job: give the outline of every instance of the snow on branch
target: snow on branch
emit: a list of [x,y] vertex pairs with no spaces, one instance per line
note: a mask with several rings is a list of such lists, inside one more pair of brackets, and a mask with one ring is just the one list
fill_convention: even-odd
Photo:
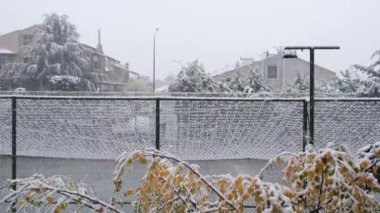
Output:
[[[306,152],[294,153],[282,153],[268,163],[257,176],[239,175],[233,178],[231,175],[203,176],[199,167],[181,160],[175,156],[152,149],[137,151],[131,154],[124,152],[117,158],[113,181],[114,185],[114,193],[108,202],[102,201],[92,196],[86,186],[82,184],[76,184],[69,178],[61,176],[55,176],[47,178],[37,175],[29,178],[10,181],[10,184],[17,184],[17,190],[9,193],[0,203],[8,206],[8,210],[13,207],[27,211],[32,207],[39,208],[44,211],[54,210],[56,212],[74,208],[79,210],[87,208],[94,212],[123,212],[123,201],[134,198],[132,203],[135,211],[143,212],[242,212],[248,208],[254,208],[256,212],[336,212],[376,212],[380,210],[380,205],[375,195],[380,191],[379,177],[380,155],[380,142],[360,148],[357,160],[344,146],[336,146],[329,144],[326,148],[317,150],[309,146]],[[124,174],[132,171],[135,164],[142,164],[147,168],[138,188],[134,189],[126,187],[124,183],[129,181]],[[267,170],[276,169],[272,165],[285,162],[282,177],[282,183],[271,183],[263,180],[263,175]]]
[[13,208],[17,208],[18,212],[22,210],[28,212],[36,208],[40,209],[40,212],[46,212],[50,211],[55,212],[62,212],[68,209],[70,204],[77,210],[74,212],[85,209],[88,209],[94,212],[111,212],[122,213],[116,207],[98,199],[90,195],[89,191],[85,185],[78,185],[69,178],[62,176],[54,176],[45,178],[43,175],[35,175],[29,178],[12,180],[10,182],[11,185],[16,185],[17,190],[13,191],[1,200],[0,204],[8,205],[8,212]]

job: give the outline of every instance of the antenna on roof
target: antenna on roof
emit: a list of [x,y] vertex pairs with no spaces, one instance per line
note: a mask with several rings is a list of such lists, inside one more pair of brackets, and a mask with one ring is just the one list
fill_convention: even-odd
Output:
[[97,51],[101,53],[103,53],[103,51],[101,43],[101,29],[98,29],[98,40]]

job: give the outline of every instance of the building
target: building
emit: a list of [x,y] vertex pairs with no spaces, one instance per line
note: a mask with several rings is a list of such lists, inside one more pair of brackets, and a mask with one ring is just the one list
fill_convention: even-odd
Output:
[[[96,48],[90,46],[86,44],[81,44],[91,50],[91,72],[96,80],[96,85],[99,91],[122,91],[127,85],[129,80],[139,78],[139,74],[129,69],[129,63],[121,64],[121,62],[111,57],[104,54],[101,42],[101,33],[99,29],[98,34],[98,44]],[[34,25],[22,30],[17,30],[6,34],[0,35],[0,68],[8,63],[25,63],[32,61],[29,57],[25,55],[25,45],[26,45],[33,41],[38,33],[38,25]]]
[[9,63],[13,63],[14,62],[17,55],[16,53],[11,51],[7,49],[0,49],[0,71],[2,67],[2,66]]
[[[252,60],[247,64],[229,71],[213,76],[213,79],[219,81],[224,82],[232,78],[238,74],[244,79],[248,77],[251,71],[253,71],[261,73],[264,81],[270,89],[275,92],[280,92],[285,90],[290,82],[294,82],[298,74],[300,74],[308,79],[309,77],[310,66],[309,62],[297,57],[297,56],[289,58],[284,58],[284,53],[270,54],[267,52],[261,60],[256,61]],[[316,82],[328,81],[332,79],[337,74],[332,71],[317,65],[315,65],[315,78]]]

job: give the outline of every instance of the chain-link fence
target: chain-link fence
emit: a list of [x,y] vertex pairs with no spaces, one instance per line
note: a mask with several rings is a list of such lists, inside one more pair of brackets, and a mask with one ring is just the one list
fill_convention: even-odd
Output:
[[[169,152],[183,159],[201,162],[198,160],[223,160],[224,170],[220,167],[219,171],[209,171],[225,173],[233,170],[234,159],[256,159],[260,166],[268,159],[283,151],[301,151],[304,134],[303,127],[303,112],[305,101],[301,99],[270,99],[202,98],[168,97],[164,98],[154,97],[66,97],[6,96],[0,99],[1,114],[0,121],[2,168],[1,172],[2,184],[8,178],[12,178],[12,170],[18,179],[38,173],[48,176],[57,174],[70,176],[77,181],[82,181],[93,187],[95,194],[104,199],[109,198],[112,192],[112,177],[115,158],[124,151],[131,152],[144,148],[153,147],[165,152]],[[142,169],[128,177],[136,186],[144,173]],[[212,161],[203,161],[206,166]],[[16,161],[12,163],[12,155]]]
[[258,99],[254,100],[244,99],[237,100],[219,99],[180,99],[176,100],[170,100],[160,101],[161,132],[160,136],[161,144],[161,150],[167,151],[187,160],[208,160],[231,159],[268,159],[283,151],[297,152],[302,150],[303,126],[303,112],[304,102],[301,100],[287,100],[283,99],[275,100],[262,100]]
[[[4,186],[7,182],[7,179],[10,179],[12,176],[12,138],[11,140],[12,132],[12,104],[11,99],[0,99],[0,187]],[[4,197],[6,192],[4,190],[0,190],[0,197]]]
[[362,147],[368,144],[371,144],[380,141],[380,99],[330,99],[327,98],[323,99],[318,99],[315,103],[315,145],[320,148],[324,147],[329,143],[345,145],[347,147],[355,154]]
[[[51,97],[27,96],[2,96],[0,100],[0,185],[6,184],[6,179],[27,177],[37,173],[49,176],[58,174],[70,176],[76,181],[81,181],[91,185],[96,196],[106,200],[111,196],[113,187],[112,178],[115,158],[124,151],[131,152],[142,148],[154,147],[200,165],[202,174],[221,174],[226,173],[255,175],[268,160],[283,151],[298,152],[303,150],[307,131],[307,101],[303,99],[272,98],[268,99],[198,97],[69,97],[55,96]],[[346,145],[355,150],[365,144],[380,140],[380,99],[317,99],[315,103],[315,145],[321,148],[329,142]],[[138,166],[134,173],[128,174],[128,186],[137,186],[145,170]]]

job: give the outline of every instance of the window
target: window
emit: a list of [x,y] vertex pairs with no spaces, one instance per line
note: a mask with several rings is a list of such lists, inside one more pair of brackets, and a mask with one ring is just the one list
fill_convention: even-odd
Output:
[[267,73],[267,78],[270,79],[277,79],[277,66],[268,66]]

